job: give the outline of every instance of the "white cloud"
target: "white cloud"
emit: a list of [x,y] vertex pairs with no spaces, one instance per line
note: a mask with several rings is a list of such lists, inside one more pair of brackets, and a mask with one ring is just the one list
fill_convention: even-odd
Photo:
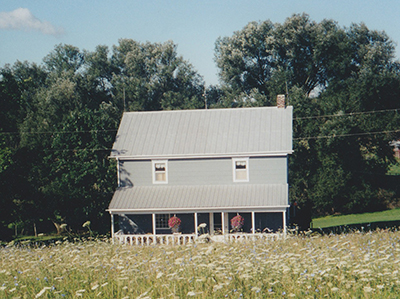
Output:
[[34,16],[29,9],[25,8],[19,8],[15,10],[10,12],[0,12],[0,29],[13,30],[23,30],[28,31],[32,30],[40,32],[47,35],[62,35],[65,31],[61,28],[57,28],[50,23],[46,21],[42,21]]

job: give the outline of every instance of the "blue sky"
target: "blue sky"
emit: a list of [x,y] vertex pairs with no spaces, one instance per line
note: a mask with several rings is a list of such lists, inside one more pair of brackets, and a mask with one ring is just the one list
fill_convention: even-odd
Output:
[[62,1],[46,0],[27,1],[12,0],[0,0],[0,68],[7,63],[12,64],[18,60],[41,63],[43,58],[52,51],[57,43],[70,44],[84,50],[93,51],[97,45],[106,45],[110,47],[117,45],[120,38],[129,38],[142,42],[164,42],[171,39],[178,47],[178,53],[188,60],[205,80],[207,85],[218,84],[217,70],[214,60],[214,45],[219,36],[231,36],[233,32],[242,29],[248,22],[270,20],[275,23],[282,23],[294,13],[308,13],[311,19],[318,22],[325,18],[337,21],[340,26],[348,27],[353,23],[363,22],[371,29],[385,31],[397,45],[396,50],[398,60],[400,56],[400,0],[394,0],[276,0],[259,0],[255,1],[237,0],[112,0],[79,1],[75,0]]

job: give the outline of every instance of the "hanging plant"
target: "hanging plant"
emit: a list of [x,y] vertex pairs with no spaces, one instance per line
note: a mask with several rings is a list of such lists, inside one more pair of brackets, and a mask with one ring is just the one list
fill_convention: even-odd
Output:
[[168,220],[168,225],[173,232],[178,230],[179,227],[181,223],[181,219],[177,217],[175,215]]
[[244,223],[244,218],[240,215],[239,214],[235,216],[231,219],[231,224],[233,231],[237,231],[241,229],[243,227]]

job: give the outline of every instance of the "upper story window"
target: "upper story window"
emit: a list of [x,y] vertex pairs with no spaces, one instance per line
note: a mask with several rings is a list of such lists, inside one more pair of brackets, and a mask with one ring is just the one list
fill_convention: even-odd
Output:
[[156,184],[167,184],[168,182],[168,170],[167,161],[165,160],[161,161],[152,161],[153,173],[153,183]]
[[233,181],[236,182],[248,182],[249,180],[249,159],[247,158],[235,158],[231,161],[233,161]]

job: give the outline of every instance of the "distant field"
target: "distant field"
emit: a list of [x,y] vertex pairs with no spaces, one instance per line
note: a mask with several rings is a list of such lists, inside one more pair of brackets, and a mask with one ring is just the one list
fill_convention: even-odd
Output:
[[314,218],[312,222],[313,228],[323,228],[346,225],[368,223],[379,222],[400,221],[400,209],[395,209],[379,212],[359,214],[353,214],[337,216],[329,216],[315,219]]
[[396,164],[393,164],[390,168],[388,172],[389,175],[400,175],[400,159],[398,159]]

